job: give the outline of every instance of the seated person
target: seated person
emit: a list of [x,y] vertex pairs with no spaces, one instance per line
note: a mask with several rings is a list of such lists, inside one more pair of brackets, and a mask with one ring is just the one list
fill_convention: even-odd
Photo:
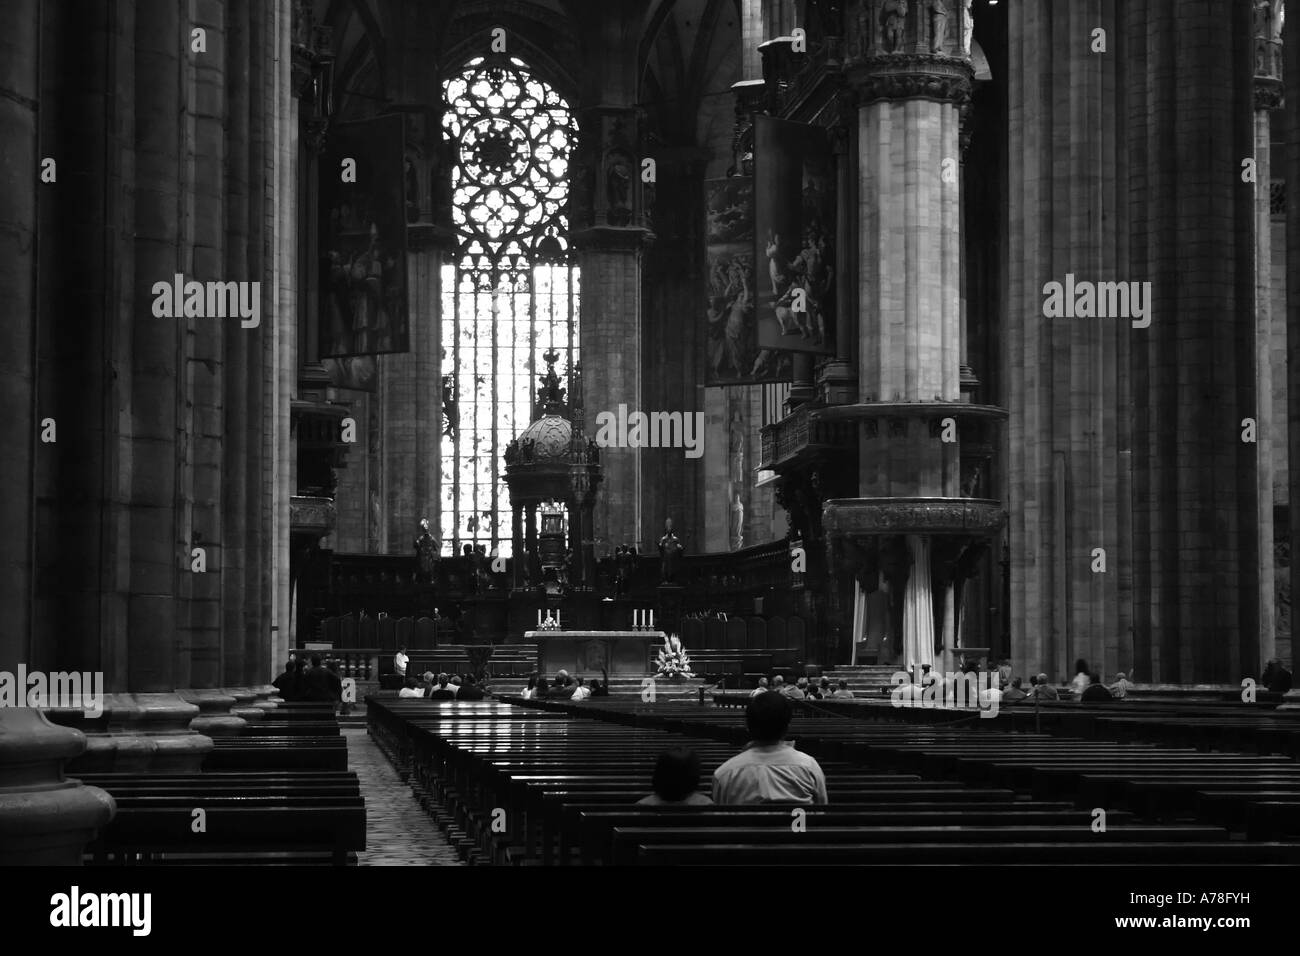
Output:
[[531,699],[536,700],[546,699],[549,695],[550,689],[550,684],[547,678],[543,677],[538,677]]
[[304,696],[306,700],[318,702],[333,702],[337,703],[340,699],[342,688],[341,678],[329,669],[323,666],[319,655],[313,655],[311,659],[312,666],[305,679],[304,684],[305,691]]
[[637,801],[637,805],[658,806],[686,806],[711,805],[713,800],[698,791],[701,773],[699,755],[690,748],[675,748],[664,751],[659,755],[652,779],[653,793]]
[[595,697],[602,697],[609,696],[608,687],[598,679],[593,679],[591,683],[591,692],[590,696]]
[[1002,703],[1012,703],[1026,699],[1029,695],[1022,689],[1022,680],[1019,676],[1012,679],[1009,687],[1003,689],[1002,696]]
[[820,678],[818,689],[818,696],[824,699],[832,696],[834,688],[832,686],[831,681],[824,676]]
[[767,693],[749,699],[746,711],[746,724],[752,739],[744,750],[721,765],[714,773],[712,790],[714,802],[720,804],[749,804],[790,802],[806,804],[826,804],[828,800],[824,774],[815,759],[794,749],[793,743],[783,739],[791,721],[793,712],[789,701],[781,694]]
[[1048,683],[1048,679],[1046,673],[1039,673],[1036,678],[1033,693],[1034,696],[1042,700],[1059,700],[1059,695],[1056,689]]
[[430,690],[427,696],[432,700],[455,700],[455,692],[449,685],[449,676],[445,673],[440,673],[437,677],[437,683]]
[[451,675],[449,683],[449,688],[452,692],[457,699],[463,683],[462,679],[460,675]]
[[775,692],[785,694],[788,688],[785,684],[784,677],[778,674],[773,677],[770,689]]
[[760,677],[757,687],[751,692],[750,696],[754,697],[766,692],[769,690],[767,677]]
[[806,678],[799,678],[793,686],[786,685],[785,695],[788,699],[799,700],[806,699],[807,695],[805,691],[807,684]]
[[1113,699],[1125,699],[1129,690],[1133,685],[1126,677],[1125,672],[1117,672],[1115,683],[1110,686],[1111,695]]
[[285,670],[272,683],[277,689],[281,698],[287,701],[295,700],[297,692],[297,669],[295,660],[290,660],[286,663]]
[[829,696],[836,699],[854,699],[854,695],[853,691],[849,689],[846,680],[841,679],[833,693]]
[[463,683],[459,691],[456,696],[456,700],[467,701],[480,701],[486,698],[482,689],[480,688],[472,675],[466,675]]
[[576,678],[576,685],[571,694],[570,699],[576,701],[581,701],[585,700],[592,695],[592,690],[584,685],[584,678],[580,676]]
[[1282,663],[1280,659],[1275,658],[1268,662],[1262,678],[1262,682],[1266,690],[1273,693],[1284,694],[1291,690],[1293,683],[1293,675]]
[[1113,694],[1101,683],[1100,675],[1094,673],[1089,675],[1089,683],[1084,688],[1080,696],[1081,702],[1111,701]]
[[537,675],[534,673],[529,676],[527,685],[523,690],[520,695],[525,700],[530,699],[534,696],[537,686]]
[[399,691],[398,698],[422,698],[426,694],[418,687],[418,683],[414,677],[407,677],[404,681],[404,685]]

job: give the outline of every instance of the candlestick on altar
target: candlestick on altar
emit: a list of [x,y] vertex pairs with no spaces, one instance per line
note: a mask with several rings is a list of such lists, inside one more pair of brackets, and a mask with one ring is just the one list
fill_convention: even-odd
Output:
[[654,630],[654,610],[650,608],[649,615],[649,629]]
[[540,628],[542,621],[542,612],[539,607],[537,614],[537,626]]

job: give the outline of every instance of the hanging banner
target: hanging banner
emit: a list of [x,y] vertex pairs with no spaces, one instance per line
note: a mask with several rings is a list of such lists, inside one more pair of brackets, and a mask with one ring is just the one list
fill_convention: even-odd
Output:
[[320,306],[319,325],[319,351],[321,360],[409,351],[403,118],[399,114],[330,127],[320,164],[319,187]]
[[760,347],[755,320],[754,209],[753,181],[747,176],[705,181],[706,199],[707,337],[706,386],[741,385],[792,380],[792,363],[789,353]]
[[829,132],[821,127],[756,115],[754,128],[755,260],[761,265],[755,309],[759,348],[835,355],[835,287],[836,191],[835,162]]

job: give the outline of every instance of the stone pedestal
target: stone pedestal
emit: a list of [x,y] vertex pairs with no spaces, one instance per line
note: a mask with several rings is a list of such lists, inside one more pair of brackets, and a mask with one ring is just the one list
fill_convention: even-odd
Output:
[[184,700],[197,706],[200,712],[191,722],[190,726],[194,731],[211,736],[239,736],[247,725],[246,719],[231,712],[237,703],[236,698],[217,690],[199,689],[178,690],[179,696]]
[[40,711],[30,708],[0,709],[0,866],[25,865],[80,866],[85,846],[115,814],[115,802],[107,792],[64,777],[64,763],[84,753],[87,738],[77,730],[52,724]]
[[104,716],[92,722],[78,715],[59,714],[53,719],[85,730],[86,750],[68,765],[71,772],[199,772],[202,768],[203,760],[213,747],[212,740],[191,728],[191,722],[199,715],[199,709],[174,694],[114,694],[107,697],[104,704]]

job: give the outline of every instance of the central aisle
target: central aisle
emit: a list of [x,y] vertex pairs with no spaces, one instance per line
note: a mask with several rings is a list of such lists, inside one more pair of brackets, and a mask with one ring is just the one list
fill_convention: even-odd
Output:
[[347,741],[349,768],[357,774],[367,813],[367,850],[358,854],[358,866],[405,865],[432,866],[465,866],[453,847],[417,803],[408,786],[401,781],[388,761],[370,739],[364,728],[344,728],[342,732]]

